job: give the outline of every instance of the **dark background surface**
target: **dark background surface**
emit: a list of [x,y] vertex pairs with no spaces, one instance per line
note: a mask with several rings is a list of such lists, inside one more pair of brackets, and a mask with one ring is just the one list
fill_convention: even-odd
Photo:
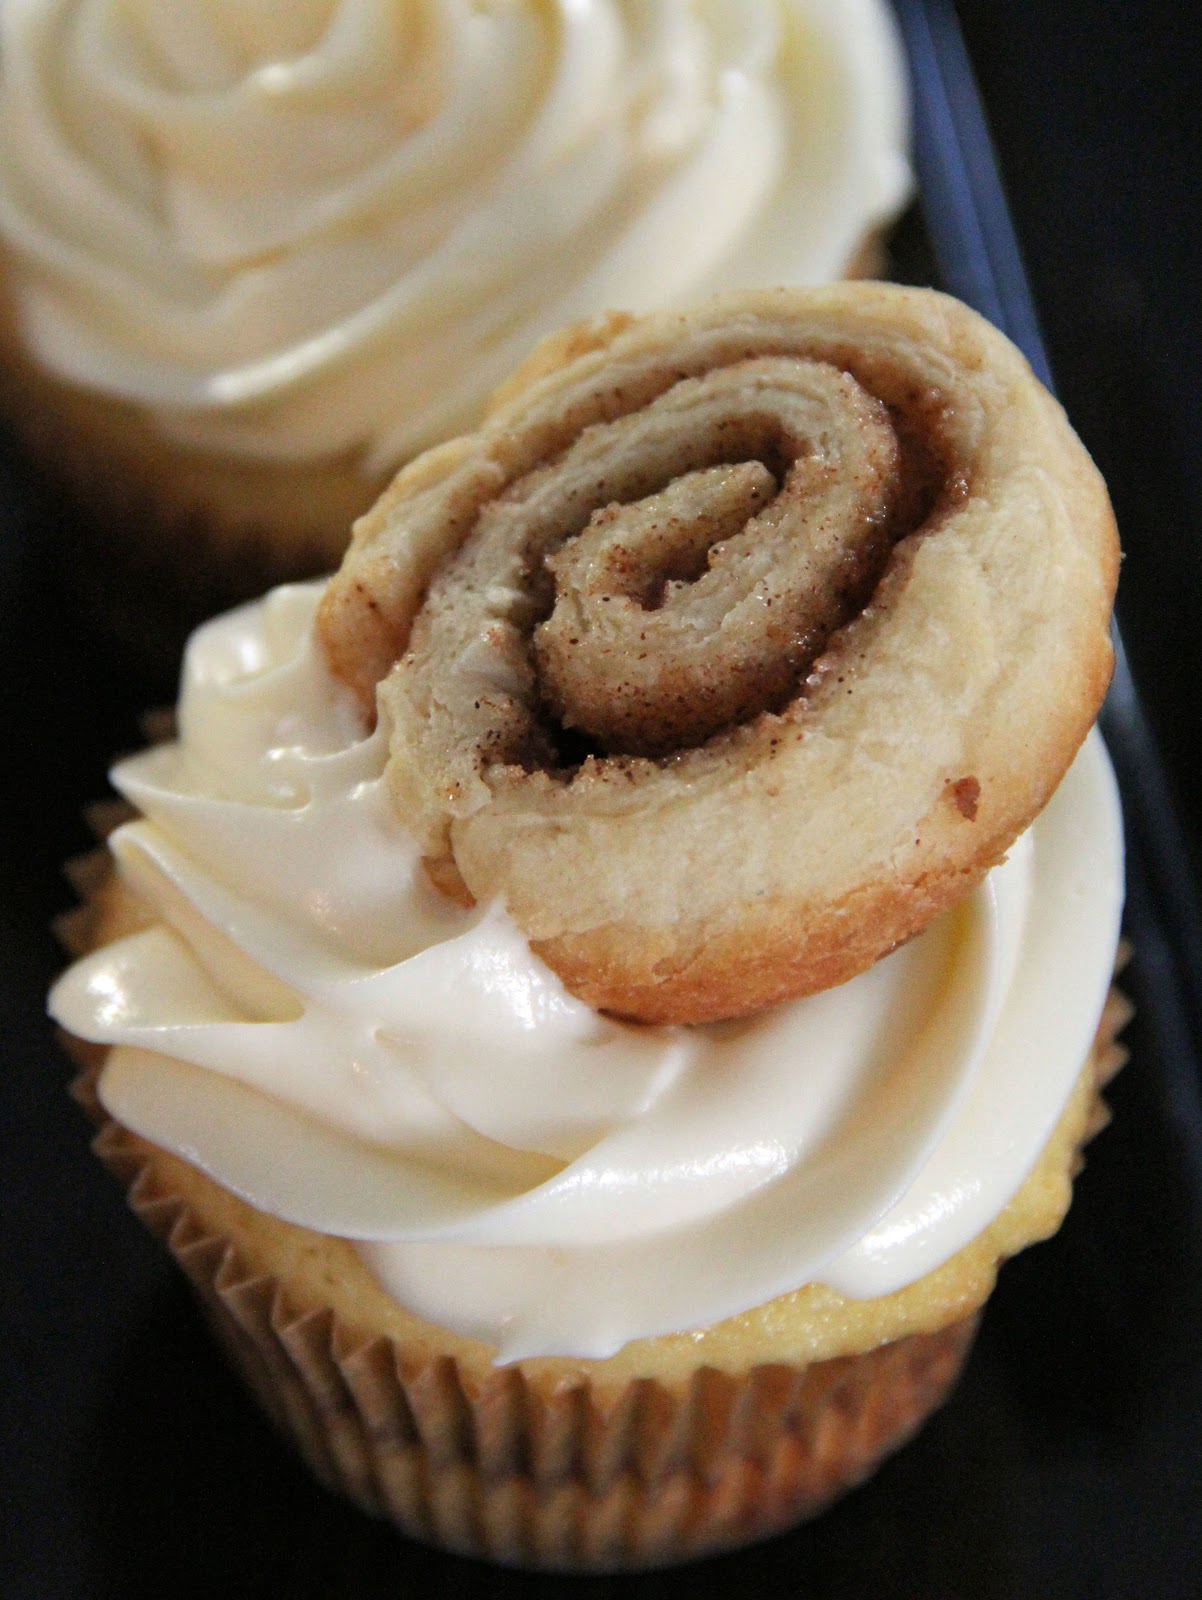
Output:
[[959,10],[986,104],[1061,398],[1110,485],[1126,554],[1118,608],[1133,666],[1172,777],[1196,865],[1202,858],[1202,708],[1202,120],[1199,115],[1198,67],[1202,60],[1202,20],[1196,7],[1114,0],[1104,6],[1060,0],[1011,0],[1003,5],[960,0]]
[[[40,1018],[43,990],[60,962],[45,922],[68,902],[58,863],[87,844],[79,810],[101,792],[111,755],[138,742],[137,710],[159,696],[148,680],[120,667],[65,604],[40,535],[52,511],[8,454],[0,467],[0,748],[8,758],[0,855],[0,959],[5,1045],[1,1078],[0,1246],[0,1592],[12,1600],[219,1594],[325,1596],[555,1594],[563,1583],[516,1577],[418,1551],[317,1491],[261,1422],[211,1349],[166,1261],[126,1215],[115,1185],[87,1155],[85,1125],[62,1091],[68,1075]],[[1127,1034],[1135,1060],[1111,1093],[1117,1121],[1097,1142],[1066,1229],[1007,1268],[961,1391],[913,1447],[820,1523],[756,1551],[674,1575],[573,1583],[581,1595],[717,1595],[726,1591],[831,1597],[1131,1597],[1178,1600],[1202,1594],[1202,1155],[1196,1091],[1159,1056],[1144,1017]],[[1120,605],[1124,633],[1195,850],[1202,841],[1197,701],[1202,669],[1202,373],[1198,310],[1201,143],[1192,80],[1200,33],[1193,8],[1028,0],[1005,4],[959,5],[982,83],[1063,401],[1110,482],[1127,551]],[[1138,960],[1128,986],[1142,999]]]

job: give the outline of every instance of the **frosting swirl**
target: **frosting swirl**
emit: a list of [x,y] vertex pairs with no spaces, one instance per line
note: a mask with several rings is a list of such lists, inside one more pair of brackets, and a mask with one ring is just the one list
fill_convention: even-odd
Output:
[[197,0],[19,0],[0,12],[0,226],[20,264],[13,283],[28,340],[44,364],[72,381],[147,407],[166,433],[198,449],[285,461],[359,451],[369,471],[384,469],[470,422],[485,396],[540,334],[615,303],[641,311],[718,287],[826,281],[845,270],[865,234],[893,212],[906,192],[904,81],[890,18],[880,0],[294,0],[248,6]]
[[117,1120],[190,1160],[260,1208],[324,1232],[357,1239],[379,1280],[417,1313],[495,1343],[503,1361],[535,1354],[607,1355],[630,1339],[706,1324],[813,1280],[855,1296],[877,1296],[919,1278],[974,1238],[1016,1191],[1055,1123],[1086,1054],[1110,976],[1121,897],[1121,839],[1113,782],[1095,734],[1044,814],[976,893],[906,947],[849,983],[750,1020],[695,1028],[637,1028],[602,1018],[566,993],[496,905],[465,911],[431,891],[385,787],[386,722],[365,738],[354,702],[323,665],[312,634],[319,587],[286,589],[202,628],[188,648],[177,741],[120,765],[114,782],[143,815],[110,841],[121,872],[154,916],[149,927],[82,960],[54,988],[51,1011],[75,1035],[111,1045],[100,1096]]

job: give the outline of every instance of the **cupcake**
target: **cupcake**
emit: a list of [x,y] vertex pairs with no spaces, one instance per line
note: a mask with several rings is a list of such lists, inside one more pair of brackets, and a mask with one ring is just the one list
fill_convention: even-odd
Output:
[[881,0],[769,0],[727,9],[603,0],[588,6],[256,3],[252,8],[43,0],[5,7],[0,15],[0,404],[32,456],[69,485],[88,516],[71,538],[95,542],[87,579],[123,635],[146,642],[148,608],[194,620],[280,580],[330,571],[344,551],[350,527],[405,459],[478,421],[487,394],[544,333],[615,304],[643,310],[725,286],[826,281],[869,264],[876,234],[906,196],[904,84],[891,20]]
[[505,1562],[582,1571],[662,1564],[760,1538],[818,1511],[901,1445],[950,1391],[1002,1259],[1057,1229],[1117,1051],[1123,1004],[1110,995],[1122,894],[1121,829],[1113,782],[1093,721],[1106,683],[1117,546],[1105,489],[1057,407],[1002,336],[945,296],[873,285],[726,297],[685,314],[595,322],[554,339],[514,378],[481,431],[423,456],[397,476],[330,583],[286,588],[203,627],[186,655],[175,740],[120,765],[114,781],[134,813],[79,876],[85,902],[67,928],[81,959],[56,986],[51,1006],[85,1068],[81,1091],[104,1126],[97,1147],[185,1270],[233,1361],[321,1478],[419,1538]]

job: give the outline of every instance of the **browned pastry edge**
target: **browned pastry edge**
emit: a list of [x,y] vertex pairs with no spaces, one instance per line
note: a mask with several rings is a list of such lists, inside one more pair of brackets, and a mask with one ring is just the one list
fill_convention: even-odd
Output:
[[979,884],[997,860],[989,857],[966,869],[930,877],[916,886],[869,885],[855,892],[834,913],[810,916],[799,929],[796,908],[791,902],[760,901],[744,910],[742,922],[733,929],[711,930],[702,951],[682,964],[676,940],[665,934],[665,953],[657,959],[653,934],[643,934],[646,973],[633,973],[623,932],[607,927],[559,936],[553,941],[531,940],[531,948],[554,969],[571,992],[595,1008],[650,1024],[702,1023],[745,1015],[846,982],[900,945]]
[[[542,958],[591,1006],[644,1021],[691,1023],[739,1015],[846,980],[898,945],[976,885],[1047,802],[1090,727],[1112,670],[1106,623],[1119,560],[1112,513],[1094,466],[1017,351],[978,318],[944,296],[878,284],[727,297],[673,317],[604,317],[553,338],[506,385],[482,431],[413,462],[358,526],[354,543],[323,604],[319,628],[333,667],[365,697],[375,690],[393,728],[389,774],[396,802],[434,865],[435,881],[482,901],[500,897]],[[870,605],[834,637],[789,703],[652,762],[620,753],[546,759],[515,645],[543,602],[535,593],[512,605],[507,549],[492,538],[532,507],[542,541],[551,474],[571,459],[577,498],[598,473],[607,429],[655,414],[676,390],[790,351],[848,372],[893,410],[928,412],[932,439],[912,447],[946,457],[934,502],[897,546]],[[853,836],[864,842],[855,862],[844,847]]]

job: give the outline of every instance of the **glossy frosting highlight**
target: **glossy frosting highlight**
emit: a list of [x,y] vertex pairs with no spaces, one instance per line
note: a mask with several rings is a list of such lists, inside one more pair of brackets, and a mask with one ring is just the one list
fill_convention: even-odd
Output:
[[543,333],[615,305],[638,312],[720,288],[838,278],[870,231],[892,215],[907,192],[905,83],[891,20],[882,0],[255,0],[14,0],[0,9],[0,228],[16,260],[11,280],[28,343],[52,371],[150,410],[165,433],[197,449],[280,461],[356,453],[374,473],[473,423],[486,396]]
[[504,1361],[532,1354],[607,1355],[630,1339],[707,1324],[813,1280],[865,1297],[911,1283],[966,1244],[1014,1194],[1054,1125],[1088,1049],[1110,976],[1122,890],[1120,830],[1112,778],[1095,734],[1042,818],[973,897],[908,946],[853,982],[750,1020],[691,1029],[636,1028],[593,1014],[532,955],[500,905],[464,911],[431,890],[383,782],[387,727],[367,735],[318,654],[311,626],[320,586],[288,588],[202,628],[188,647],[177,740],[121,764],[113,779],[143,816],[111,837],[118,867],[158,920],[77,963],[54,988],[52,1012],[73,1034],[112,1045],[99,1090],[110,1115],[196,1164],[260,1208],[324,1232],[360,1240],[369,1266],[394,1296],[427,1318],[496,1344]]

